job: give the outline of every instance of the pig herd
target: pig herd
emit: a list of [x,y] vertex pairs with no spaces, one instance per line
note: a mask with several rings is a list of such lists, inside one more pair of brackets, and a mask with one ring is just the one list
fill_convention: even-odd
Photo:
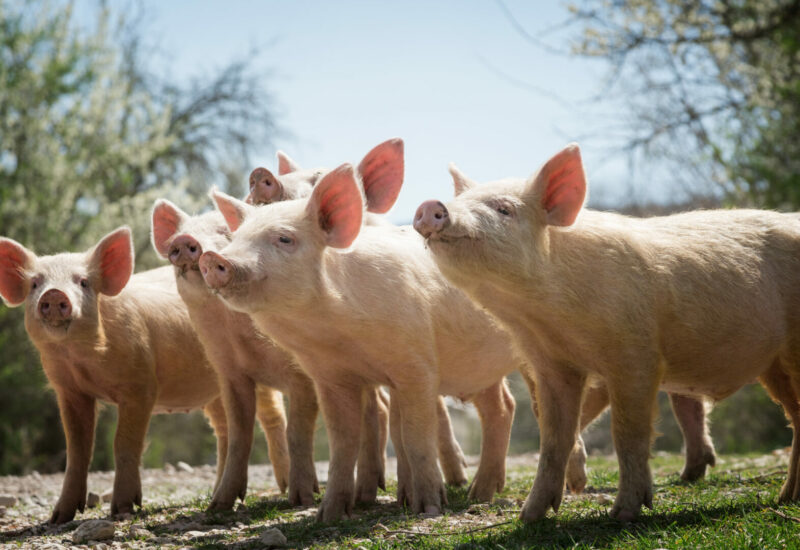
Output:
[[[67,474],[51,522],[67,522],[85,505],[98,399],[118,406],[112,514],[129,513],[142,502],[139,466],[151,414],[203,408],[217,436],[217,476],[209,508],[227,510],[246,494],[248,461],[256,418],[264,430],[277,483],[292,505],[311,505],[319,488],[313,461],[313,433],[320,407],[326,424],[331,454],[327,486],[316,518],[330,522],[349,514],[355,502],[373,502],[384,481],[386,443],[390,436],[397,456],[397,499],[416,513],[439,513],[447,503],[445,485],[467,483],[464,458],[453,435],[443,395],[474,403],[482,425],[480,465],[468,491],[471,500],[488,501],[504,487],[506,457],[515,405],[504,376],[519,370],[529,387],[541,434],[539,469],[520,518],[531,522],[558,508],[565,488],[579,493],[586,485],[585,452],[579,432],[610,405],[613,439],[619,462],[619,490],[610,515],[625,521],[635,519],[642,506],[652,506],[653,488],[648,462],[657,391],[667,391],[686,442],[685,480],[697,480],[716,459],[706,423],[706,405],[757,379],[783,407],[794,429],[800,418],[800,220],[794,215],[755,210],[715,210],[641,219],[583,209],[587,185],[578,147],[570,144],[526,180],[509,178],[479,186],[451,165],[455,197],[449,204],[426,200],[414,215],[413,227],[391,225],[382,217],[397,199],[404,177],[403,141],[396,139],[377,145],[356,167],[346,163],[334,169],[304,169],[279,151],[277,174],[259,167],[250,175],[250,193],[244,201],[212,189],[215,211],[193,216],[162,199],[152,209],[152,243],[171,266],[133,274],[134,256],[130,229],[120,227],[86,252],[39,256],[11,239],[0,238],[0,294],[7,306],[25,306],[25,325],[57,398],[67,443]],[[781,502],[800,499],[800,444],[795,436]]]

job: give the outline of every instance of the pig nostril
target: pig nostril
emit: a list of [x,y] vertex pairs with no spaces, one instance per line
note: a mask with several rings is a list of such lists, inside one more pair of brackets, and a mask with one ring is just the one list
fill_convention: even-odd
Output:
[[170,251],[170,257],[174,257],[178,255],[179,253],[179,252],[178,248],[172,248]]
[[50,306],[50,304],[46,302],[41,305],[41,309],[43,312],[47,312],[49,310]]
[[224,273],[226,270],[224,266],[220,264],[220,265],[217,266],[217,268],[220,272]]
[[197,251],[197,247],[195,246],[190,246],[189,249],[191,253],[195,253]]
[[437,220],[439,220],[443,218],[443,214],[441,212],[437,212],[434,216]]

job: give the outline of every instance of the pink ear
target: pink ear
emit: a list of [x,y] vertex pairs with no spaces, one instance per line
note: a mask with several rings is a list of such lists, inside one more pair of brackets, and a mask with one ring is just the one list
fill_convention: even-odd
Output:
[[91,251],[90,262],[91,269],[100,275],[100,283],[99,292],[109,296],[115,296],[123,290],[133,272],[134,257],[133,244],[130,227],[122,227],[106,235]]
[[299,170],[300,166],[287,155],[283,151],[278,151],[276,154],[278,162],[278,171],[279,175],[283,175]]
[[156,201],[152,214],[152,242],[157,252],[163,257],[167,257],[168,253],[167,244],[170,238],[178,232],[180,226],[187,217],[180,209],[170,202],[164,199],[160,199]]
[[222,214],[229,228],[232,232],[237,230],[243,222],[251,206],[246,203],[226,194],[221,192],[214,188],[210,193],[211,197],[214,201],[218,209]]
[[17,306],[24,302],[29,292],[25,270],[30,267],[35,256],[24,247],[15,241],[7,238],[0,238],[0,295],[7,304],[12,307]]
[[539,192],[540,201],[547,214],[547,223],[556,226],[568,226],[573,224],[583,204],[586,194],[586,179],[581,159],[579,148],[577,144],[571,144],[546,162],[535,178],[534,186]]
[[450,163],[448,168],[454,183],[454,195],[457,196],[476,185],[458,169],[454,163]]
[[392,207],[397,198],[403,183],[404,173],[404,144],[402,139],[396,138],[382,143],[375,147],[367,154],[358,166],[358,173],[363,184],[367,202],[367,210],[376,213],[385,213]]
[[307,209],[311,215],[316,217],[321,228],[326,234],[326,241],[329,246],[336,248],[346,248],[354,241],[360,231],[362,221],[363,209],[362,197],[356,180],[352,165],[344,164],[325,175],[316,185],[310,198]]

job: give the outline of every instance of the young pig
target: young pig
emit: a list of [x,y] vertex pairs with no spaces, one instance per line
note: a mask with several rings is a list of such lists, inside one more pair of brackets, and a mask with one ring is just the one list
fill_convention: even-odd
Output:
[[[367,153],[357,167],[357,174],[365,199],[364,224],[369,225],[391,225],[382,215],[392,207],[402,186],[404,175],[404,143],[399,137],[380,143]],[[278,169],[277,175],[262,167],[254,169],[249,178],[249,193],[245,200],[248,204],[263,205],[281,201],[307,197],[320,177],[328,171],[324,168],[304,169],[281,150],[277,152]],[[438,404],[439,438],[438,442],[439,460],[447,485],[460,486],[467,482],[466,463],[463,454],[453,434],[451,422],[444,400],[440,397]],[[504,402],[487,404],[484,412],[513,410],[515,406],[513,396],[503,384],[496,392],[487,393],[486,400],[491,396]],[[496,454],[489,463],[504,463],[505,451],[504,446],[489,446],[485,450]],[[494,491],[476,489],[471,495],[478,500],[489,500]],[[581,469],[583,480],[585,485],[585,475]]]
[[[88,470],[93,450],[97,400],[113,403],[118,407],[118,426],[114,442],[115,472],[111,514],[132,512],[134,505],[142,505],[139,466],[150,417],[152,413],[182,411],[204,407],[218,438],[218,479],[224,465],[227,446],[226,422],[215,374],[206,359],[175,286],[171,269],[163,268],[132,275],[134,259],[130,230],[124,226],[106,236],[86,253],[68,253],[39,257],[12,239],[0,238],[0,294],[9,307],[25,304],[25,327],[40,356],[47,378],[55,389],[67,443],[67,469],[61,494],[50,521],[59,524],[70,520],[85,506]],[[282,402],[270,393],[259,394],[259,409],[266,411],[265,422],[273,424],[273,417],[282,417]]]
[[783,406],[796,431],[788,475],[780,496],[782,502],[800,497],[800,446],[796,432],[800,418],[796,389],[800,379],[800,223],[790,215],[754,210],[714,210],[643,219],[583,210],[586,182],[578,147],[573,144],[556,155],[528,180],[504,180],[463,190],[448,207],[432,200],[419,207],[417,218],[425,218],[429,246],[444,274],[510,329],[517,344],[534,365],[541,430],[541,457],[534,485],[521,513],[522,520],[533,521],[560,504],[565,464],[576,437],[581,399],[586,387],[601,379],[608,389],[612,413],[612,428],[620,469],[619,492],[611,513],[624,521],[636,518],[642,505],[651,506],[653,490],[648,462],[655,396],[659,387],[681,394],[722,399],[757,377]]
[[[396,138],[384,142],[373,148],[358,165],[357,174],[364,193],[366,210],[364,224],[369,225],[388,225],[384,218],[375,214],[387,212],[396,200],[403,182],[404,164],[403,140]],[[715,453],[706,422],[705,405],[695,398],[670,394],[670,399],[685,440],[686,459],[681,478],[690,482],[705,476],[706,466],[715,464]],[[308,196],[325,169],[305,170],[283,152],[278,152],[279,176],[273,176],[266,168],[257,168],[250,176],[250,193],[245,201],[251,204],[268,204],[275,201]],[[566,487],[577,494],[582,491],[588,481],[585,469],[586,454],[582,439],[579,435],[567,466]],[[604,387],[598,387],[590,390],[584,401],[581,418],[581,430],[594,420],[608,405],[608,394]],[[448,471],[458,466],[455,457],[462,455],[457,447],[458,456],[448,451],[451,447],[440,441],[440,461],[448,484],[453,484],[453,477]],[[469,180],[454,170],[457,193],[469,186]],[[493,451],[501,456],[491,458],[491,463],[502,463],[506,450],[501,446],[496,446]],[[441,433],[450,436],[449,417],[444,414],[439,420],[446,424]],[[513,407],[513,397],[506,389],[501,397]],[[499,411],[503,408],[496,404],[491,409]],[[484,446],[487,452],[493,449]],[[529,384],[533,384],[532,380],[526,379]],[[498,399],[500,393],[493,393]],[[446,456],[454,456],[450,461]]]
[[[512,411],[502,397],[502,377],[524,364],[512,352],[509,336],[499,328],[461,292],[448,284],[424,249],[422,239],[409,228],[362,226],[362,193],[351,165],[344,165],[324,175],[315,186],[309,199],[282,202],[256,208],[221,194],[214,195],[234,234],[231,242],[219,253],[205,252],[199,262],[205,281],[233,308],[250,314],[258,328],[292,353],[315,382],[328,429],[331,452],[329,484],[317,517],[328,522],[351,510],[353,499],[353,470],[359,433],[358,402],[362,387],[380,385],[390,387],[393,441],[398,452],[398,500],[408,502],[414,512],[438,512],[445,500],[442,481],[436,464],[436,410],[439,393],[473,398],[482,418],[500,418],[500,426],[484,423],[481,463],[472,490],[491,494],[504,484],[504,457],[508,442]],[[490,464],[488,458],[499,445],[503,452],[502,464]],[[486,403],[501,405],[502,411],[493,411]],[[349,247],[347,254],[336,250]]]
[[[173,264],[179,294],[187,305],[192,322],[219,376],[229,428],[229,449],[224,473],[211,501],[210,509],[231,509],[237,497],[243,498],[246,490],[248,460],[252,444],[256,385],[263,385],[280,390],[289,397],[289,421],[288,432],[289,454],[288,481],[290,505],[313,505],[313,493],[319,491],[313,460],[313,437],[318,407],[312,381],[296,365],[289,354],[258,333],[249,317],[245,314],[231,310],[208,288],[200,274],[197,261],[204,251],[218,251],[230,241],[230,232],[221,214],[216,211],[192,217],[167,200],[158,200],[152,212],[152,237],[155,250]],[[384,488],[384,458],[389,410],[382,395],[369,391],[364,397],[366,404],[363,434],[359,459],[357,493],[359,501],[371,502],[376,498],[378,487]],[[286,456],[274,456],[270,445],[270,459],[273,464],[286,462]],[[279,487],[284,490],[288,480],[279,478]]]

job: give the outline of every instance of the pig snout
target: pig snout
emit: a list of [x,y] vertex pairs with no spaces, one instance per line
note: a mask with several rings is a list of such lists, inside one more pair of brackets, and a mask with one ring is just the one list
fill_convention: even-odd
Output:
[[169,249],[168,258],[172,264],[183,269],[184,271],[196,268],[199,260],[203,252],[202,248],[196,239],[188,235],[178,235],[172,242]]
[[64,292],[56,289],[50,289],[41,296],[38,303],[38,310],[42,319],[48,322],[54,323],[71,320],[72,312],[72,305],[69,299]]
[[202,254],[199,261],[199,267],[202,275],[206,283],[210,288],[215,289],[223,288],[229,284],[233,275],[233,267],[231,263],[218,253],[208,251]]
[[282,185],[267,170],[259,168],[253,171],[250,177],[250,192],[247,198],[246,202],[256,205],[268,204],[280,199],[282,192]]
[[429,200],[422,203],[417,210],[414,219],[413,226],[423,237],[427,238],[436,235],[447,227],[450,223],[450,217],[447,209],[442,202],[434,200]]

